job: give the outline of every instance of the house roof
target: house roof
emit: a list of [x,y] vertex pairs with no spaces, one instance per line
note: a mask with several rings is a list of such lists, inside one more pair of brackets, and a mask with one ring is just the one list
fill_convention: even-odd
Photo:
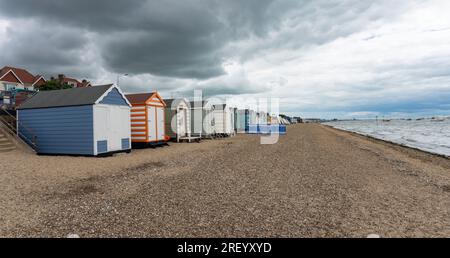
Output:
[[188,105],[190,104],[184,99],[176,98],[178,99],[164,99],[164,103],[165,102],[167,107],[172,107],[172,105],[174,102],[174,100],[176,104],[179,105],[181,101],[182,102],[185,102],[187,106]]
[[80,87],[90,87],[93,85],[88,81],[83,81],[77,86]]
[[109,85],[96,86],[84,88],[75,88],[62,90],[46,91],[42,91],[36,94],[24,103],[17,108],[19,109],[35,109],[39,108],[60,107],[71,106],[92,105],[96,103],[98,99],[104,95],[113,85],[109,83]]
[[44,80],[43,76],[39,75],[37,75],[34,77],[34,81],[33,85],[34,85],[40,81],[41,80],[43,80],[45,83],[45,78]]
[[57,78],[52,77],[52,80],[58,81],[59,83],[73,85],[73,87],[91,87],[92,85],[90,81],[84,80],[80,81],[80,80],[70,77],[65,76],[64,74],[60,74]]
[[0,78],[1,78],[10,72],[12,72],[22,83],[27,84],[33,84],[42,77],[39,75],[32,75],[31,73],[24,69],[7,66],[6,66],[0,69]]
[[165,106],[166,106],[166,103],[165,102],[157,92],[153,92],[149,93],[145,93],[131,94],[127,94],[126,97],[131,104],[141,104],[149,102],[151,102],[150,100],[155,97],[158,98],[161,103]]

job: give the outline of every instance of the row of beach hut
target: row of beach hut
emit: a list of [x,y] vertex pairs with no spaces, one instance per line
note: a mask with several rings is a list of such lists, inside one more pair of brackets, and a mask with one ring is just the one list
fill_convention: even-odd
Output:
[[21,105],[17,111],[17,122],[18,134],[24,141],[33,145],[39,154],[100,156],[120,152],[130,152],[133,146],[159,145],[171,140],[178,141],[231,136],[235,134],[249,132],[253,124],[268,124],[269,120],[266,113],[258,113],[252,110],[240,110],[226,104],[212,105],[206,101],[196,102],[189,102],[185,99],[163,99],[157,92],[125,95],[116,85],[106,85],[83,88],[39,92]]

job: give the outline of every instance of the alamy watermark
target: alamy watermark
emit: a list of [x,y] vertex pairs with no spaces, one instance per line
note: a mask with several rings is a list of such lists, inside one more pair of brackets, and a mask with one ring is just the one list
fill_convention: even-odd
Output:
[[226,136],[231,136],[240,133],[244,133],[261,134],[260,143],[265,145],[274,144],[278,142],[280,134],[279,109],[279,98],[260,98],[236,96],[223,98],[217,97],[205,98],[201,90],[195,90],[193,99],[178,98],[172,101],[170,108],[175,111],[171,123],[171,127],[172,131],[192,137],[212,138]]

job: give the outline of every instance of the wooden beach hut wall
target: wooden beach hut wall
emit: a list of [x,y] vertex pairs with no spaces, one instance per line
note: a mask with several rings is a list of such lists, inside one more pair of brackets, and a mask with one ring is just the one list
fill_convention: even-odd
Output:
[[189,103],[191,112],[190,116],[191,122],[191,137],[213,138],[215,134],[215,124],[213,111],[215,107],[206,101],[193,101]]
[[257,124],[258,122],[257,112],[253,110],[249,110],[248,121],[249,119],[249,124]]
[[164,101],[157,92],[150,92],[152,93],[128,94],[125,96],[132,105],[131,112],[131,135],[132,143],[137,144],[148,144],[153,145],[162,144],[168,141],[169,138],[166,136],[165,121],[165,111],[166,105]]
[[27,142],[34,142],[37,154],[70,155],[96,156],[118,152],[129,152],[131,148],[130,117],[130,104],[118,87],[110,85],[39,92],[18,107],[17,115],[18,133]]
[[267,119],[267,113],[265,112],[260,112],[258,113],[257,114],[257,123],[262,125],[266,125],[268,120]]
[[190,114],[190,110],[189,103],[184,99],[168,99],[164,100],[166,104],[165,113],[165,122],[166,134],[169,138],[178,142],[184,138],[190,138],[191,126]]
[[250,117],[250,124],[258,124],[258,116],[256,111],[252,110],[251,111],[249,119]]
[[214,112],[213,110],[214,117],[215,125],[214,125],[216,133],[217,134],[225,136],[230,136],[234,135],[234,113],[233,110],[235,109],[226,104],[221,104],[219,105],[214,105]]
[[246,109],[245,112],[245,130],[248,134],[249,133],[252,126],[256,126],[257,129],[257,112],[253,110],[249,109]]
[[246,125],[248,125],[248,123],[247,110],[236,110],[236,117],[235,122],[236,120],[235,126],[237,134],[238,133],[245,133],[246,129]]
[[238,108],[233,108],[233,120],[234,118],[233,124],[234,128],[234,132],[237,133],[239,121],[238,123]]

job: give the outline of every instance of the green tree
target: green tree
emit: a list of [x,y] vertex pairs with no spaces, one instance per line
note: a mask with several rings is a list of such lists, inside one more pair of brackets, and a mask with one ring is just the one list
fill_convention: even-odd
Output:
[[62,84],[55,80],[48,80],[50,81],[46,81],[46,83],[38,87],[40,91],[44,91],[59,90],[72,88],[70,85],[66,84]]

